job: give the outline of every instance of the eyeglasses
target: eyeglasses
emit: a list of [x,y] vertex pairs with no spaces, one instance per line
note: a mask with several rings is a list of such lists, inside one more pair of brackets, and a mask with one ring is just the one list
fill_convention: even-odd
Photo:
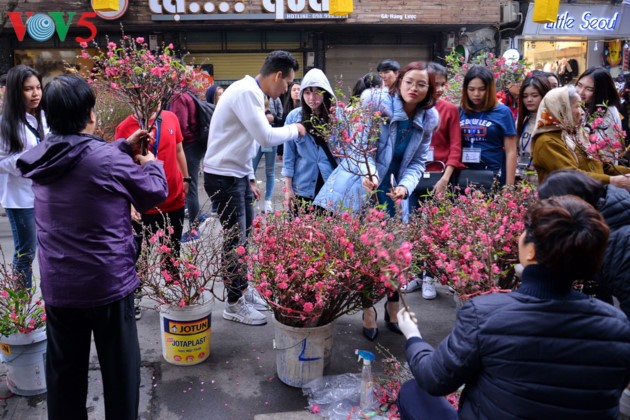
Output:
[[416,88],[420,90],[428,89],[429,87],[429,85],[423,82],[414,83],[413,80],[407,79],[405,79],[404,82],[407,86],[412,87],[415,85]]

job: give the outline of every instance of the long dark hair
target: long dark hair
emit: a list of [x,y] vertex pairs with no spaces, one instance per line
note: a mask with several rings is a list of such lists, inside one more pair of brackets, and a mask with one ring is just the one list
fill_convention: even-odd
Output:
[[[20,128],[27,123],[26,116],[26,105],[24,101],[23,88],[24,82],[30,77],[35,76],[39,81],[41,86],[42,81],[39,73],[30,67],[23,65],[19,65],[10,69],[7,75],[7,80],[2,119],[0,119],[0,136],[3,148],[9,153],[17,153],[24,150],[25,145]],[[38,128],[40,136],[43,140],[43,134],[41,118],[41,101],[35,113],[38,123]]]
[[283,118],[287,119],[286,118],[286,116],[294,109],[298,107],[299,107],[299,102],[298,100],[298,105],[295,105],[291,96],[291,90],[294,85],[300,85],[300,83],[298,82],[294,82],[289,86],[288,91],[286,97],[284,98],[283,109]]
[[[492,110],[498,105],[498,101],[496,97],[496,86],[493,73],[486,66],[475,65],[470,67],[464,78],[462,93],[461,108],[466,112],[486,112]],[[467,88],[471,81],[476,78],[479,78],[483,83],[486,88],[486,95],[485,100],[480,109],[476,109],[468,97]]]
[[432,70],[428,68],[427,63],[420,61],[415,61],[407,64],[400,70],[395,85],[390,90],[390,94],[399,93],[401,84],[404,77],[408,72],[414,70],[427,71],[429,82],[429,88],[426,96],[424,100],[417,104],[416,110],[429,109],[435,105],[435,74]]
[[[313,130],[313,120],[315,120],[316,125],[327,124],[329,120],[329,114],[332,103],[332,96],[329,92],[322,88],[317,86],[309,86],[301,90],[300,97],[302,105],[301,109],[302,119],[301,123],[303,124],[307,132],[312,134],[318,130]],[[321,111],[319,115],[314,115],[312,109],[304,102],[303,97],[304,89],[313,88],[320,88],[323,92],[323,100],[321,106]]]
[[525,89],[532,86],[543,98],[551,88],[546,78],[539,76],[528,76],[523,81],[519,92],[518,107],[517,130],[518,135],[521,135],[524,129],[524,123],[526,118],[530,113],[524,105],[523,97]]
[[382,78],[377,74],[379,73],[370,72],[358,79],[353,88],[351,94],[352,97],[360,97],[361,93],[365,90],[369,88],[379,88],[382,84]]
[[620,107],[620,98],[612,78],[608,72],[602,67],[595,66],[589,68],[578,77],[576,84],[584,77],[589,76],[593,79],[594,85],[594,90],[591,104],[586,105],[588,114],[594,114],[598,107],[605,102],[607,106],[614,106],[619,109]]

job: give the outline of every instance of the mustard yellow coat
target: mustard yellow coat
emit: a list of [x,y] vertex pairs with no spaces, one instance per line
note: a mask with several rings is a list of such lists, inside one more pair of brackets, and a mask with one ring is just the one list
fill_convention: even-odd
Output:
[[551,132],[543,133],[534,138],[533,155],[533,163],[538,175],[538,182],[542,183],[548,174],[555,170],[564,169],[573,169],[582,171],[590,176],[607,184],[610,182],[610,176],[630,173],[630,168],[609,164],[605,164],[599,161],[589,157],[577,146],[575,151],[571,151],[561,137],[561,131],[555,131]]

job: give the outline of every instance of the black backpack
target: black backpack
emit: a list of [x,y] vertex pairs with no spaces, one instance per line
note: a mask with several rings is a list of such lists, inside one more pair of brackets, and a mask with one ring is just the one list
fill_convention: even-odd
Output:
[[207,140],[208,142],[210,124],[215,107],[215,105],[201,100],[195,95],[189,92],[188,91],[188,95],[192,97],[196,105],[197,118],[198,130],[198,142],[202,145],[204,149],[207,147]]

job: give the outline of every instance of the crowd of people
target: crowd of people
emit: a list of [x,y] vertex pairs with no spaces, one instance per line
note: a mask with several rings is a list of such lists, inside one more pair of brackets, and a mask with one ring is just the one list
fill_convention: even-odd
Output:
[[[387,297],[383,317],[389,330],[406,337],[407,357],[414,379],[400,389],[399,408],[402,419],[487,418],[617,418],[620,400],[630,396],[630,325],[630,171],[620,155],[611,160],[598,159],[584,145],[614,138],[627,123],[630,91],[619,93],[603,68],[588,68],[574,85],[562,86],[554,74],[535,73],[509,84],[509,103],[499,103],[493,72],[484,66],[471,66],[464,75],[461,102],[456,105],[440,100],[448,80],[447,70],[440,64],[415,61],[403,65],[389,58],[358,80],[351,94],[364,109],[382,114],[373,154],[363,166],[338,153],[319,127],[327,125],[345,109],[333,106],[338,99],[324,70],[310,68],[299,82],[293,81],[300,65],[288,51],[274,51],[267,56],[258,74],[236,81],[226,89],[213,85],[204,96],[214,107],[205,151],[200,142],[194,92],[176,95],[167,109],[153,116],[155,129],[147,133],[132,114],[116,128],[116,142],[108,143],[94,135],[96,93],[79,75],[60,75],[43,87],[38,72],[24,65],[9,70],[0,123],[0,203],[8,215],[15,245],[14,268],[27,288],[32,285],[32,264],[38,244],[42,294],[46,303],[48,347],[46,362],[49,419],[84,418],[90,338],[94,337],[103,374],[107,418],[137,418],[140,357],[135,320],[140,316],[135,291],[140,284],[134,266],[139,250],[138,233],[168,227],[175,255],[181,241],[199,240],[198,230],[203,221],[198,194],[199,176],[225,234],[222,262],[228,269],[223,319],[253,326],[267,324],[267,304],[248,281],[247,269],[235,250],[245,244],[255,215],[254,202],[263,199],[254,174],[264,155],[267,181],[262,213],[272,212],[276,162],[282,162],[285,211],[356,212],[379,203],[391,217],[406,219],[430,195],[473,184],[488,191],[525,180],[539,187],[539,201],[529,209],[519,245],[519,259],[524,268],[521,285],[515,292],[475,298],[459,310],[453,331],[435,350],[423,340],[414,314],[400,308],[398,292]],[[437,297],[433,276],[426,270],[400,289],[403,294],[421,290],[423,299]],[[378,312],[371,301],[364,302],[362,333],[370,342],[378,338]],[[573,281],[587,278],[596,281],[595,298],[572,290]],[[466,384],[458,414],[441,397]],[[152,137],[148,152],[141,154],[139,144]],[[603,115],[596,123],[587,117],[599,112]],[[164,272],[178,272],[165,261]],[[189,218],[189,230],[185,231],[185,212]],[[613,306],[615,296],[623,312]]]

